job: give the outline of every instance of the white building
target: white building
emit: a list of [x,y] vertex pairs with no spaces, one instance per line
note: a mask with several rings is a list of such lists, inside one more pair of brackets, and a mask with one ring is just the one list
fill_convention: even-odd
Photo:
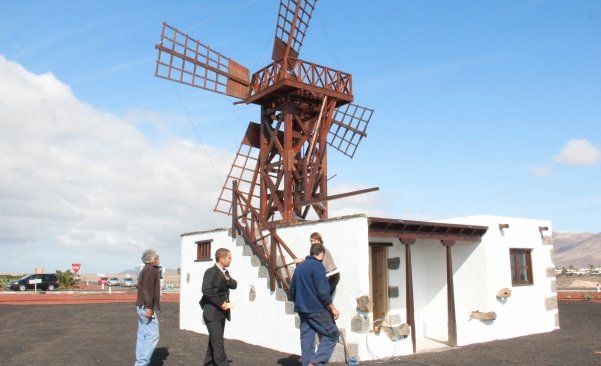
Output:
[[[344,334],[349,354],[361,360],[377,359],[450,346],[456,346],[550,331],[559,328],[555,284],[555,269],[552,262],[551,227],[548,221],[489,216],[475,216],[439,222],[396,220],[354,215],[278,228],[278,233],[298,257],[308,254],[310,232],[320,232],[342,275],[333,301],[341,313],[337,324]],[[181,247],[181,275],[180,328],[206,334],[199,304],[203,272],[214,264],[214,251],[221,247],[231,249],[233,260],[230,272],[238,282],[238,288],[231,292],[230,300],[235,304],[231,321],[226,326],[225,337],[289,353],[300,354],[299,321],[284,290],[269,291],[268,271],[239,234],[236,240],[230,236],[231,228],[182,234]],[[364,310],[357,300],[363,296],[368,296],[373,305]],[[343,361],[343,346],[339,345],[333,357]],[[381,332],[374,332],[374,326],[381,324],[376,319],[386,319]]]

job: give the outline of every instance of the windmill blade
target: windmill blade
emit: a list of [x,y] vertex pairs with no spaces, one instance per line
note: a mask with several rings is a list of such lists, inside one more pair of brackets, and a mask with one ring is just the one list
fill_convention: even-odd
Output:
[[259,149],[254,147],[256,136],[249,136],[256,132],[253,128],[255,124],[251,122],[246,135],[239,147],[224,184],[213,211],[231,215],[232,213],[232,200],[233,194],[232,190],[233,182],[236,181],[238,185],[238,189],[248,200],[253,208],[258,209],[260,205],[260,193],[257,166],[258,168]]
[[312,14],[318,0],[280,0],[279,10],[276,25],[276,29],[272,57],[273,61],[277,61],[286,55],[292,58],[297,58],[305,36]]
[[352,159],[359,144],[363,138],[367,136],[365,132],[372,116],[374,110],[350,103],[339,107],[335,110],[328,136],[328,144]]
[[156,63],[155,76],[218,93],[242,99],[246,98],[249,92],[250,78],[249,70],[240,64],[205,45],[193,39],[186,34],[164,22],[160,42],[154,47],[159,51]]

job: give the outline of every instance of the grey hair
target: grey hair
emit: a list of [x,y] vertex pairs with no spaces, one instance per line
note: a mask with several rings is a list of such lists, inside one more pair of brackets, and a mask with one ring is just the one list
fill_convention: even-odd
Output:
[[144,251],[141,258],[143,262],[143,263],[147,264],[152,263],[153,260],[158,257],[158,253],[153,249],[148,249]]

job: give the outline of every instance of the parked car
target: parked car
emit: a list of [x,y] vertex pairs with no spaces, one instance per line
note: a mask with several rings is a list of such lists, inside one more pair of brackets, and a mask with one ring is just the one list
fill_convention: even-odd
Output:
[[109,279],[107,278],[109,277],[100,277],[97,282],[98,285],[104,285],[102,284],[106,285],[107,284]]
[[58,275],[50,273],[52,274],[34,274],[26,275],[19,279],[10,283],[10,288],[14,290],[24,291],[27,289],[34,289],[34,283],[30,283],[30,281],[37,280],[41,281],[37,285],[38,289],[53,291],[59,287],[57,276]]
[[119,286],[120,284],[120,282],[118,278],[114,277],[112,278],[111,278],[107,281],[107,285],[112,286]]
[[122,281],[121,285],[124,287],[134,287],[136,286],[135,282],[133,278],[126,278]]

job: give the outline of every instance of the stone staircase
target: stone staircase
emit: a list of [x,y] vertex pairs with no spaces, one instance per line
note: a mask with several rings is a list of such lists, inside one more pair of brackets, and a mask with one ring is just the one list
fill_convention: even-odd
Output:
[[[252,267],[255,267],[259,270],[257,274],[259,278],[265,278],[266,287],[269,287],[269,272],[267,267],[258,256],[254,254],[250,244],[249,246],[242,235],[236,235],[236,246],[243,246],[243,256],[248,257]],[[294,303],[291,299],[288,292],[284,289],[278,286],[274,292],[276,301],[283,302],[285,314],[292,316],[294,316],[295,321],[294,323],[296,328],[300,329],[300,319],[294,310]],[[338,327],[341,335],[332,355],[329,362],[345,362],[345,351],[343,341],[346,337],[346,332],[344,328]],[[348,357],[354,356],[354,358],[358,356],[358,343],[347,343]],[[277,265],[282,266],[279,256]],[[316,345],[319,341],[316,336]],[[293,274],[294,268],[290,268]]]

